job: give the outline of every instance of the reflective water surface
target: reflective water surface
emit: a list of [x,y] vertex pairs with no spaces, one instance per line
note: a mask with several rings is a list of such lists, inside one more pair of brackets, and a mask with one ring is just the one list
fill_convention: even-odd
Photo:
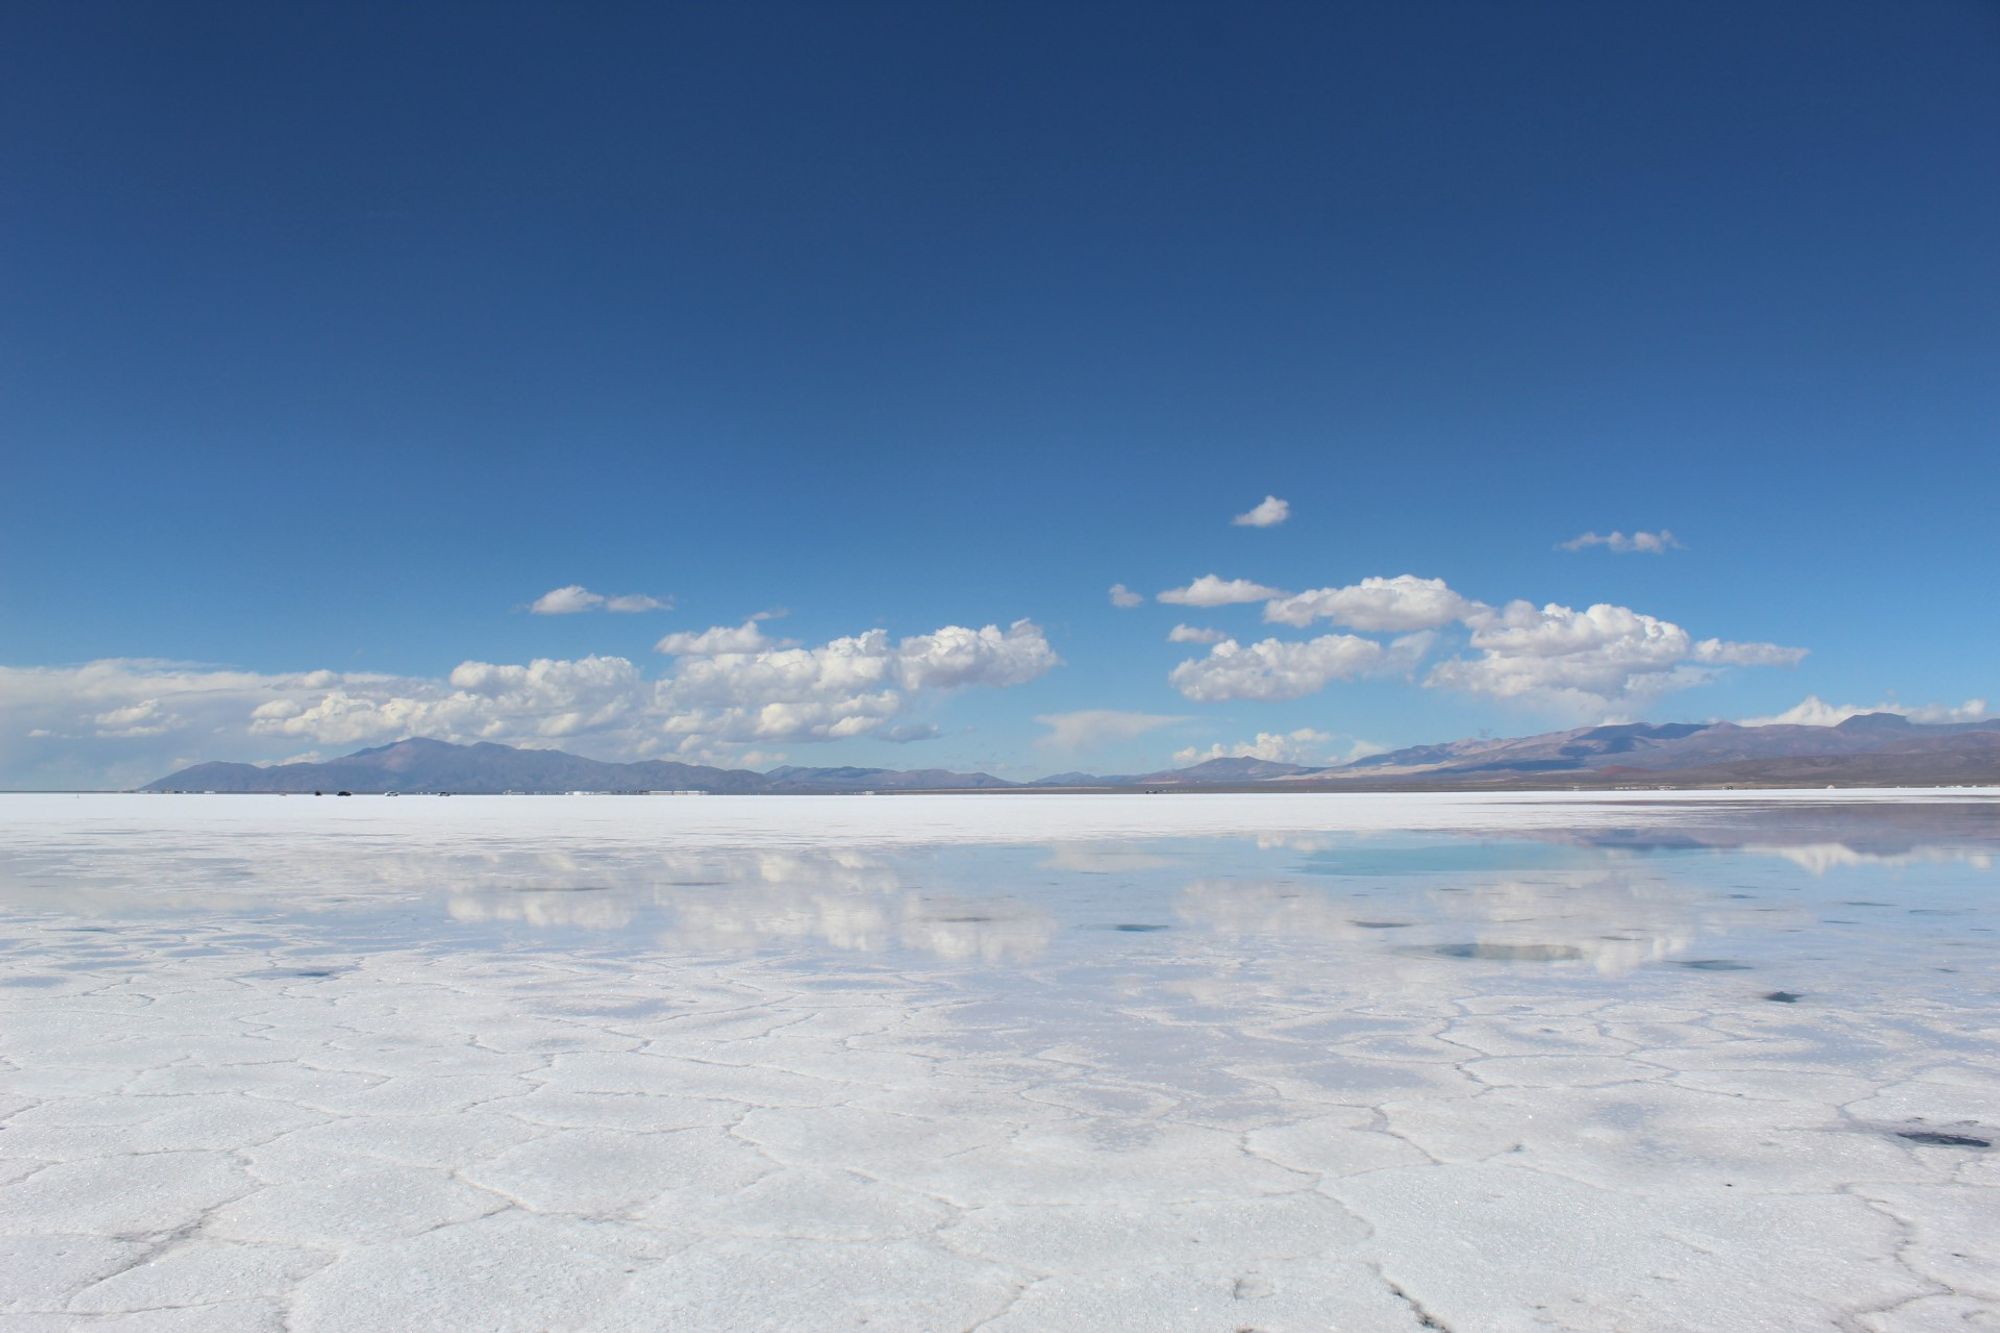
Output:
[[2000,1320],[1999,803],[1988,793],[1906,795],[591,798],[0,797],[0,1311],[155,1320],[198,1309],[203,1327],[1310,1328],[1937,1328]]

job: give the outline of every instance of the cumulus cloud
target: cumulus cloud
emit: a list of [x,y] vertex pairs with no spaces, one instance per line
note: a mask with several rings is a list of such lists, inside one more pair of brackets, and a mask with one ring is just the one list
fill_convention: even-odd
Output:
[[1353,585],[1315,589],[1268,602],[1264,612],[1264,620],[1304,628],[1318,618],[1365,632],[1397,632],[1437,628],[1458,621],[1481,606],[1455,592],[1441,579],[1428,579],[1406,574],[1387,578],[1370,576]]
[[1207,608],[1261,601],[1287,596],[1282,591],[1242,579],[1224,580],[1212,573],[1196,579],[1186,587],[1166,590],[1158,594],[1157,600],[1162,603]]
[[1212,644],[1220,642],[1230,636],[1220,629],[1195,627],[1184,624],[1176,624],[1167,636],[1168,642],[1188,644]]
[[1663,554],[1670,549],[1682,549],[1682,545],[1670,531],[1663,529],[1657,532],[1636,531],[1629,534],[1617,531],[1602,535],[1591,530],[1558,545],[1558,549],[1574,552],[1600,546],[1616,553],[1638,553]]
[[752,653],[774,648],[792,646],[792,641],[772,640],[763,634],[759,622],[770,617],[759,615],[752,617],[739,627],[715,626],[698,632],[686,631],[665,635],[655,645],[655,651],[673,656],[710,656],[726,653]]
[[1022,684],[1045,673],[1059,662],[1039,627],[1024,619],[1002,631],[992,624],[978,630],[955,626],[904,639],[896,652],[901,683],[909,689],[946,688],[975,685],[1000,687]]
[[1314,693],[1335,679],[1350,679],[1380,667],[1386,654],[1380,643],[1352,635],[1334,634],[1299,643],[1268,639],[1246,646],[1228,638],[1212,647],[1208,656],[1183,662],[1170,671],[1169,682],[1187,698],[1204,702],[1241,699],[1286,701]]
[[136,785],[203,758],[247,758],[252,713],[263,705],[284,701],[301,707],[335,687],[392,691],[402,682],[398,677],[324,672],[265,674],[155,659],[106,659],[78,666],[0,667],[0,784],[47,787]]
[[[184,723],[184,718],[163,706],[160,700],[150,700],[107,710],[94,716],[92,720],[96,736],[103,738],[133,739],[163,735]],[[39,734],[47,735],[44,728]]]
[[1985,721],[1992,716],[1986,699],[1972,698],[1957,706],[1939,704],[1911,706],[1892,701],[1887,701],[1867,706],[1827,704],[1816,695],[1809,695],[1797,705],[1773,716],[1742,719],[1741,726],[1785,725],[1834,726],[1854,716],[1877,713],[1890,713],[1904,716],[1915,722],[1929,724]]
[[444,739],[549,742],[583,734],[617,729],[643,710],[648,685],[635,665],[624,658],[594,656],[576,660],[536,659],[526,664],[460,663],[445,680],[395,680],[384,685],[345,677],[305,698],[287,694],[254,708],[249,730],[253,735],[294,738],[325,744],[357,744],[416,734]]
[[1287,501],[1268,494],[1262,501],[1247,512],[1237,515],[1232,520],[1233,525],[1263,528],[1282,524],[1289,516],[1289,505]]
[[1035,742],[1042,748],[1070,751],[1095,749],[1107,743],[1127,741],[1157,729],[1185,721],[1185,717],[1128,711],[1099,709],[1040,715],[1035,720],[1049,730]]
[[538,598],[528,607],[532,614],[553,615],[575,614],[593,609],[603,604],[604,597],[580,585],[567,585],[551,590]]
[[1122,583],[1116,583],[1109,588],[1109,600],[1113,606],[1122,609],[1129,609],[1142,605],[1145,600],[1143,595],[1132,590]]
[[1664,693],[1711,680],[1717,667],[1731,665],[1795,665],[1806,651],[1763,643],[1735,643],[1712,639],[1698,642],[1679,625],[1620,606],[1599,603],[1580,611],[1553,603],[1539,607],[1520,599],[1500,608],[1481,608],[1467,616],[1475,657],[1450,659],[1434,666],[1425,680],[1428,685],[1602,717],[1617,716],[1647,704]]
[[977,630],[954,625],[896,642],[879,629],[809,648],[783,648],[682,657],[677,674],[660,684],[666,730],[738,741],[832,740],[881,732],[901,709],[908,693],[975,686],[1004,687],[1031,681],[1060,662],[1039,627],[1023,619],[1003,630],[993,624]]
[[35,785],[138,783],[200,759],[246,759],[277,750],[362,745],[416,734],[447,740],[549,745],[588,737],[587,753],[607,758],[646,758],[696,750],[720,756],[719,747],[870,736],[898,741],[936,733],[930,725],[904,716],[913,698],[964,688],[1013,686],[1035,678],[1060,662],[1038,625],[1021,620],[1006,628],[949,626],[896,641],[881,629],[807,648],[771,644],[747,649],[738,626],[705,631],[711,650],[736,634],[735,650],[678,656],[670,673],[655,679],[625,658],[539,659],[523,664],[464,661],[444,678],[332,672],[258,673],[144,660],[107,660],[76,667],[0,668],[0,772]]
[[608,596],[594,592],[583,586],[573,584],[553,589],[535,600],[528,608],[531,613],[539,615],[559,615],[576,614],[599,609],[626,614],[668,609],[672,604],[671,599],[663,599],[643,594],[629,594]]
[[[1358,674],[1414,674],[1454,626],[1464,626],[1471,655],[1451,656],[1435,663],[1423,680],[1429,685],[1605,720],[1644,706],[1662,694],[1713,680],[1724,668],[1796,666],[1807,650],[1770,643],[1696,639],[1679,625],[1620,606],[1599,603],[1582,611],[1519,600],[1497,608],[1456,592],[1441,579],[1404,574],[1273,597],[1266,602],[1264,620],[1304,628],[1320,620],[1369,634],[1399,634],[1386,643],[1344,634],[1296,644],[1273,639],[1245,648],[1228,638],[1217,641],[1208,658],[1181,663],[1169,678],[1189,698],[1293,698]],[[1182,593],[1230,586],[1210,575]]]

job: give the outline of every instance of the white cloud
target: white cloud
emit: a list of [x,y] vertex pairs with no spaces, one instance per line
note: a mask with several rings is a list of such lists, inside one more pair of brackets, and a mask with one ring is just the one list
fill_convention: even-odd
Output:
[[627,594],[607,597],[579,585],[572,584],[553,589],[535,600],[528,608],[531,613],[539,615],[559,615],[576,614],[598,609],[627,614],[668,609],[673,605],[671,599],[662,599],[643,594]]
[[1230,636],[1220,629],[1196,627],[1185,624],[1176,624],[1167,636],[1168,642],[1187,644],[1212,644],[1220,642]]
[[1212,573],[1196,579],[1186,587],[1166,590],[1158,594],[1157,600],[1162,603],[1207,608],[1261,601],[1287,596],[1281,591],[1242,579],[1224,580]]
[[1437,628],[1459,620],[1482,607],[1450,589],[1442,579],[1427,579],[1405,574],[1390,578],[1370,577],[1352,585],[1311,590],[1267,603],[1264,620],[1304,628],[1317,618],[1367,632],[1392,632]]
[[1834,726],[1854,716],[1876,713],[1892,713],[1906,717],[1915,722],[1928,724],[1984,721],[1992,716],[1985,699],[1975,698],[1958,705],[1931,705],[1911,706],[1889,701],[1867,706],[1827,704],[1816,695],[1810,695],[1792,708],[1771,716],[1742,719],[1741,726],[1783,725]]
[[507,664],[466,661],[443,678],[324,671],[268,674],[145,660],[105,660],[78,667],[0,668],[0,773],[30,785],[137,784],[200,759],[252,759],[311,746],[355,746],[417,735],[447,740],[549,745],[588,737],[587,753],[604,758],[662,757],[689,743],[719,756],[716,747],[871,736],[898,741],[934,734],[934,728],[902,716],[913,698],[961,688],[1011,686],[1036,678],[1060,662],[1038,625],[1022,620],[1004,629],[950,626],[895,642],[881,629],[809,648],[775,646],[678,658],[670,675],[650,679],[627,658],[603,657]]
[[1260,732],[1254,741],[1232,745],[1217,743],[1206,748],[1190,747],[1174,752],[1173,761],[1178,768],[1215,759],[1243,757],[1275,762],[1308,765],[1330,764],[1329,748],[1337,738],[1333,735],[1310,728],[1302,728],[1288,733]]
[[96,736],[102,738],[135,739],[164,735],[184,725],[185,719],[171,711],[158,700],[149,699],[134,704],[108,710],[92,718]]
[[904,639],[896,652],[901,683],[911,690],[950,688],[974,685],[1001,687],[1024,683],[1041,675],[1060,662],[1038,626],[1022,619],[1003,631],[991,624],[977,631],[956,625]]
[[1431,668],[1424,684],[1604,719],[1642,707],[1664,693],[1710,681],[1726,667],[1796,666],[1807,650],[1769,643],[1695,639],[1678,625],[1619,606],[1598,603],[1583,611],[1516,600],[1499,609],[1457,593],[1442,580],[1403,574],[1272,598],[1264,608],[1265,621],[1303,627],[1322,620],[1372,634],[1404,633],[1386,644],[1345,634],[1299,644],[1270,639],[1246,649],[1229,639],[1217,643],[1209,658],[1183,663],[1169,679],[1190,698],[1293,698],[1354,674],[1414,673],[1440,642],[1440,630],[1457,622],[1467,627],[1473,656],[1450,657]]
[[1736,643],[1707,639],[1695,644],[1693,655],[1698,661],[1720,665],[1794,667],[1807,656],[1807,650],[1760,642]]
[[1043,748],[1069,751],[1095,749],[1107,743],[1127,741],[1152,731],[1184,721],[1184,717],[1117,710],[1081,710],[1064,713],[1040,715],[1035,720],[1048,729],[1048,733],[1037,739],[1036,744]]
[[1233,525],[1263,528],[1282,524],[1289,516],[1289,505],[1287,501],[1268,494],[1260,503],[1245,513],[1237,515],[1232,519]]
[[1109,599],[1112,605],[1121,609],[1130,609],[1143,604],[1145,599],[1143,595],[1132,590],[1122,583],[1116,583],[1109,588]]
[[768,617],[754,616],[739,627],[715,626],[698,632],[686,631],[668,634],[655,643],[655,652],[678,656],[709,656],[726,653],[752,653],[774,648],[792,646],[791,641],[776,641],[765,636],[759,626],[759,621]]
[[580,585],[567,585],[547,592],[533,602],[528,609],[534,614],[543,615],[575,614],[593,609],[603,604],[606,598]]
[[1599,603],[1581,611],[1552,603],[1541,607],[1517,600],[1500,609],[1483,608],[1468,615],[1476,657],[1451,659],[1433,666],[1425,684],[1599,717],[1623,716],[1668,692],[1712,680],[1717,667],[1728,665],[1794,665],[1806,651],[1761,643],[1732,643],[1714,639],[1697,642],[1679,625],[1620,606]]
[[591,657],[575,660],[537,659],[527,664],[460,663],[445,680],[393,680],[383,684],[347,677],[303,699],[287,694],[253,709],[249,731],[254,735],[301,739],[322,744],[358,744],[416,734],[443,739],[547,742],[636,723],[645,706],[646,683],[635,665],[622,657]]
[[396,677],[325,672],[264,674],[152,659],[107,659],[78,666],[0,667],[0,785],[49,786],[138,785],[177,767],[206,758],[248,759],[254,743],[249,729],[254,712],[263,705],[285,702],[300,710],[333,688],[394,691],[402,682]]
[[608,597],[605,602],[606,609],[612,613],[629,614],[671,609],[673,603],[671,598],[664,599],[642,594],[628,594]]
[[675,761],[726,768],[764,769],[787,762],[788,755],[781,751],[770,751],[708,742],[705,738],[691,735],[683,738],[670,752],[661,756]]
[[1663,529],[1657,532],[1636,531],[1629,534],[1617,531],[1601,535],[1592,530],[1559,544],[1559,550],[1578,551],[1597,546],[1601,546],[1615,553],[1638,553],[1663,554],[1670,549],[1682,549],[1682,545],[1670,531]]
[[1060,662],[1039,627],[1024,619],[1003,630],[992,624],[978,630],[955,626],[893,642],[883,629],[833,640],[817,648],[781,648],[682,658],[676,675],[659,684],[663,705],[672,712],[663,725],[672,733],[696,733],[732,741],[831,740],[886,731],[909,693],[975,686],[1006,687],[1034,679]]
[[1207,702],[1237,699],[1288,700],[1314,693],[1334,679],[1349,679],[1377,668],[1384,662],[1385,650],[1376,642],[1350,635],[1326,635],[1303,643],[1268,639],[1246,646],[1229,638],[1215,645],[1206,657],[1182,662],[1170,672],[1169,682],[1187,698]]
[[1335,766],[1385,752],[1389,747],[1359,738],[1351,739],[1344,747],[1336,746],[1338,736],[1307,728],[1287,733],[1260,732],[1254,741],[1232,745],[1217,743],[1206,748],[1190,747],[1174,752],[1173,761],[1177,767],[1185,767],[1215,759],[1245,757],[1312,767]]

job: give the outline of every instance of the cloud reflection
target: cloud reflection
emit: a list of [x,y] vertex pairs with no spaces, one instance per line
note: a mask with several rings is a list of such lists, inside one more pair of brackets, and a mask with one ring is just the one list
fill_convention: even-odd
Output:
[[[1460,949],[1454,956],[1580,963],[1610,976],[1678,957],[1700,940],[1749,923],[1752,909],[1717,905],[1710,890],[1643,875],[1597,871],[1551,874],[1531,879],[1461,876],[1446,884],[1362,901],[1284,880],[1212,878],[1199,879],[1182,888],[1175,909],[1185,923],[1227,937],[1257,936],[1375,946],[1408,941],[1427,950]],[[1775,918],[1764,911],[1756,923],[1769,927]],[[1785,908],[1785,920],[1799,915]]]
[[529,858],[516,866],[496,857],[483,874],[462,878],[447,902],[453,920],[611,931],[643,929],[662,947],[704,953],[748,952],[779,946],[815,945],[849,952],[878,953],[905,948],[948,960],[998,962],[1039,957],[1055,934],[1056,922],[1047,912],[1009,897],[930,892],[914,880],[912,861],[845,848],[708,852],[695,856],[666,855],[574,867],[577,887],[556,891],[522,886],[552,869],[546,857]]

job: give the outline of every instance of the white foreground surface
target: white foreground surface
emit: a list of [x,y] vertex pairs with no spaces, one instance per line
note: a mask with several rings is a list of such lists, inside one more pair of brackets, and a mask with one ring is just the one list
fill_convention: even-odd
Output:
[[[419,1329],[1912,1330],[2000,1328],[2000,1149],[2000,1073],[1991,795],[1803,795],[1774,800],[1546,797],[352,798],[0,797],[0,1329]],[[1842,835],[1887,810],[1901,837]]]

